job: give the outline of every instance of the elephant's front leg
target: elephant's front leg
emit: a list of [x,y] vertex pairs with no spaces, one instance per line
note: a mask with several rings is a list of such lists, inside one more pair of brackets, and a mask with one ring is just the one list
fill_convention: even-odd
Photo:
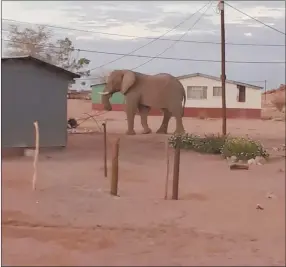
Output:
[[127,121],[128,129],[126,132],[127,135],[134,135],[136,134],[134,130],[134,120],[136,112],[138,108],[139,99],[134,95],[133,94],[131,95],[126,97],[126,109]]
[[152,132],[152,131],[149,127],[147,121],[148,116],[150,109],[151,108],[146,106],[140,105],[139,106],[139,112],[141,119],[141,123],[143,128],[143,132],[141,133],[146,134],[148,134]]
[[171,112],[166,109],[163,109],[163,113],[164,115],[162,123],[160,127],[157,131],[156,133],[167,134],[168,127],[169,121],[171,117]]

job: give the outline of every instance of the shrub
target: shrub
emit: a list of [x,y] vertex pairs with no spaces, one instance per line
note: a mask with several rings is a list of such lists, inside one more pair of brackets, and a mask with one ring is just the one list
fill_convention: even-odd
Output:
[[172,147],[175,147],[179,141],[181,142],[180,146],[181,148],[191,150],[202,153],[215,154],[221,154],[225,157],[237,156],[237,159],[246,160],[260,156],[267,158],[269,155],[260,143],[247,138],[238,138],[226,136],[211,134],[201,137],[197,135],[189,134],[182,135],[174,135],[169,138],[169,142]]
[[225,141],[226,137],[220,136],[219,134],[217,135],[212,134],[201,137],[197,135],[190,134],[186,134],[182,135],[174,135],[169,138],[169,142],[173,148],[174,148],[180,139],[181,143],[180,147],[182,148],[191,150],[203,153],[218,154],[219,154],[223,145]]
[[257,156],[261,156],[265,158],[268,158],[269,154],[267,152],[259,142],[246,138],[228,138],[225,143],[221,150],[221,154],[225,157],[228,157],[235,156],[240,160],[246,160],[254,158]]

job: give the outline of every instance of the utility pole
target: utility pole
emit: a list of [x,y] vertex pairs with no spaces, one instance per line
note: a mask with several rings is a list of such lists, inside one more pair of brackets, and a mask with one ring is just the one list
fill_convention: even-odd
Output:
[[224,10],[224,1],[219,1],[219,8],[221,16],[221,72],[222,92],[222,131],[223,135],[226,135],[227,133],[226,118],[226,98],[225,83],[226,79],[225,68],[225,29]]

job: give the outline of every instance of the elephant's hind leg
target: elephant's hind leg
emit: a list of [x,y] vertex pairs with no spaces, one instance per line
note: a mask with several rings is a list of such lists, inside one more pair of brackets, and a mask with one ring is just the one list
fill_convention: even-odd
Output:
[[182,113],[183,115],[182,109],[176,108],[178,109],[176,109],[172,111],[172,115],[175,117],[176,121],[176,128],[174,134],[181,134],[185,133],[185,130],[183,124],[182,117]]
[[139,113],[141,118],[141,122],[143,129],[142,134],[148,134],[152,132],[153,131],[149,128],[147,120],[150,109],[150,107],[141,105],[139,105]]
[[163,113],[163,120],[161,125],[157,131],[156,133],[163,134],[167,134],[168,127],[169,121],[171,117],[171,112],[166,109],[162,109]]

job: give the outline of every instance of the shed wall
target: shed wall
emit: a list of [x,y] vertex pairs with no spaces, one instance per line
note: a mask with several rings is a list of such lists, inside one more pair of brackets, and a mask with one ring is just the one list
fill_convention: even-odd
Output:
[[39,121],[40,143],[40,147],[51,147],[66,146],[67,140],[67,98],[68,80],[66,75],[53,71],[31,61],[19,60],[9,60],[2,63],[2,147],[33,147],[35,138],[33,121]]

